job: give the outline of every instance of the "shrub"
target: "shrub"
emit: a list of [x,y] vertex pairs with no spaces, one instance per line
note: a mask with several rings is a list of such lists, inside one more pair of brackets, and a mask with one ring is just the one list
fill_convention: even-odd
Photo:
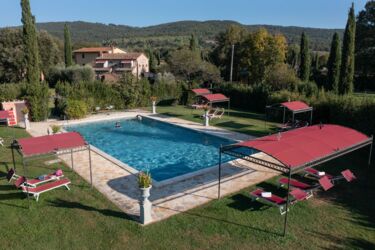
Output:
[[64,111],[68,118],[69,119],[79,119],[85,117],[88,111],[87,105],[86,102],[85,102],[81,100],[67,100],[66,105],[66,107]]
[[26,92],[26,84],[24,83],[8,83],[6,84],[0,84],[0,102],[18,99],[22,99],[24,96]]
[[49,89],[47,84],[45,83],[29,83],[31,84],[27,84],[26,91],[26,99],[28,102],[30,109],[30,113],[32,121],[42,121],[48,118],[49,112],[49,108],[48,104],[49,100]]
[[57,125],[52,125],[51,127],[53,135],[54,134],[58,133],[61,129],[61,126]]
[[163,73],[163,74],[159,73],[156,75],[152,90],[153,95],[158,97],[158,101],[159,100],[163,103],[169,102],[172,103],[177,103],[181,98],[183,91],[182,82],[177,82],[173,74],[167,72]]
[[56,66],[51,68],[48,73],[46,78],[50,85],[50,86],[54,86],[60,81],[64,82],[75,83],[83,81],[93,81],[95,76],[94,70],[93,70],[91,66],[84,66],[74,65],[66,68],[63,66]]
[[286,64],[278,64],[274,66],[273,66],[266,78],[266,83],[271,86],[272,89],[274,90],[289,89],[293,89],[294,87],[298,82],[299,81],[295,73],[295,71]]

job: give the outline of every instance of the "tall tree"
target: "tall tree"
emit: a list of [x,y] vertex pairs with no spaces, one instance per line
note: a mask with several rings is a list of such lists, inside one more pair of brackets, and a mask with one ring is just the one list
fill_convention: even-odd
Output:
[[299,75],[300,79],[304,81],[308,81],[309,80],[310,72],[310,55],[308,46],[308,39],[305,33],[303,32],[301,36],[300,51],[300,60]]
[[23,39],[25,55],[26,71],[26,78],[28,83],[36,83],[40,81],[41,72],[40,71],[40,65],[38,44],[37,39],[37,35],[35,25],[35,17],[32,15],[29,0],[21,0],[22,16],[21,20],[23,24]]
[[67,67],[72,66],[73,62],[72,61],[72,50],[71,41],[71,37],[68,25],[66,23],[64,26],[64,52],[65,66]]
[[338,93],[339,78],[340,74],[341,58],[341,54],[340,39],[338,33],[336,32],[333,36],[328,62],[327,69],[328,67],[327,88],[327,89],[332,90],[336,93]]
[[195,51],[199,50],[198,40],[197,39],[195,35],[193,34],[192,33],[189,43],[189,47],[191,51]]
[[351,93],[353,90],[354,67],[355,55],[355,31],[356,25],[354,9],[354,2],[349,11],[348,18],[344,34],[342,52],[342,62],[340,72],[339,90],[339,94],[344,94]]
[[[357,17],[356,30],[356,44],[355,48],[356,52],[356,57],[355,61],[356,63],[355,67],[356,73],[364,77],[368,77],[375,74],[375,51],[374,47],[375,43],[375,1],[371,0],[366,3],[364,10],[360,11]],[[367,82],[370,80],[366,78]],[[374,82],[371,84],[375,84]]]

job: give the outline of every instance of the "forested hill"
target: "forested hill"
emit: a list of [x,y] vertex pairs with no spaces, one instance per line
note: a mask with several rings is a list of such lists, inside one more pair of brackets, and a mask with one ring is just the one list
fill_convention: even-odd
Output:
[[[287,38],[289,43],[299,43],[301,32],[305,31],[309,37],[313,49],[318,50],[328,50],[332,36],[335,31],[339,32],[341,37],[343,29],[326,29],[295,27],[290,27],[267,25],[245,25],[232,21],[183,21],[168,23],[140,28],[122,25],[95,23],[77,21],[75,22],[67,22],[70,26],[73,42],[100,42],[111,39],[130,39],[139,38],[152,40],[152,37],[182,37],[191,35],[193,33],[199,37],[203,41],[212,40],[216,34],[223,31],[229,26],[234,24],[243,26],[252,31],[263,27],[273,33],[283,33]],[[43,29],[60,38],[63,38],[63,30],[64,22],[37,23],[38,29]]]

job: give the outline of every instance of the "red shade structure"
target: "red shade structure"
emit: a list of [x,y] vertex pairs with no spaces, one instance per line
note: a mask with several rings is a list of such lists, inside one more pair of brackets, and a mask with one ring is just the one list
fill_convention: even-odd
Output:
[[208,89],[202,88],[198,88],[196,89],[191,89],[191,91],[195,93],[197,96],[211,94],[211,91]]
[[215,93],[217,94],[208,94],[201,96],[204,100],[205,100],[212,106],[213,103],[217,103],[226,102],[228,103],[227,110],[228,108],[228,114],[229,116],[230,102],[230,98],[229,98],[224,95],[220,93]]
[[10,118],[10,116],[8,112],[9,111],[0,110],[0,120],[5,120],[9,118]]
[[[221,147],[220,146],[219,167],[218,196],[220,199],[221,169],[221,154],[226,154],[272,169],[288,174],[288,194],[290,194],[290,183],[291,175],[299,172],[307,168],[312,167],[344,155],[364,147],[370,145],[370,150],[368,162],[370,166],[373,140],[373,136],[369,137],[353,129],[338,125],[329,124],[325,125],[320,125],[300,128],[255,139]],[[278,163],[269,161],[244,153],[243,148],[248,148],[260,151],[270,156],[278,161]],[[286,214],[284,225],[284,236],[286,231],[288,208]],[[288,207],[290,201],[288,195],[286,207]]]
[[300,113],[310,112],[310,125],[312,124],[313,108],[311,107],[307,104],[301,101],[287,101],[289,102],[285,102],[268,106],[266,108],[266,116],[267,114],[267,110],[272,109],[282,109],[283,113],[283,123],[285,123],[286,110],[292,113],[292,122],[294,122],[296,113],[297,114]]
[[12,150],[13,164],[14,169],[16,168],[15,164],[14,149],[20,154],[22,158],[22,162],[24,170],[24,174],[27,175],[26,168],[26,163],[31,160],[39,159],[45,157],[49,157],[54,155],[71,154],[71,161],[72,169],[74,169],[73,153],[85,150],[88,150],[89,156],[90,180],[91,188],[93,184],[92,181],[92,172],[91,151],[90,146],[79,133],[75,132],[70,132],[66,133],[56,134],[36,137],[24,138],[19,139],[14,141],[11,146]]

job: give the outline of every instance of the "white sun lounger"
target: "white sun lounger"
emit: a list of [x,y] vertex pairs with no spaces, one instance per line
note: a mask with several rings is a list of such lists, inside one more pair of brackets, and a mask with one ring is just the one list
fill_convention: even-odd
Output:
[[23,192],[30,195],[30,194],[38,201],[40,194],[44,193],[63,186],[70,190],[69,186],[67,186],[71,183],[69,179],[65,178],[63,179],[62,179],[51,182],[46,183],[42,185],[40,185],[36,187],[32,187],[24,186],[26,185],[21,186]]

